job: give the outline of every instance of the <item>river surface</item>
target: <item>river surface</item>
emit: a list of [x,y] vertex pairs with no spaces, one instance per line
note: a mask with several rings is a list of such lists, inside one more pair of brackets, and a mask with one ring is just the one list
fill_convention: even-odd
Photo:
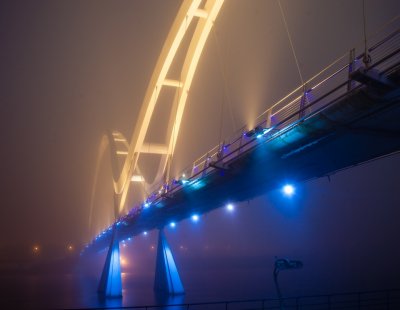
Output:
[[73,273],[75,274],[53,275],[49,274],[37,275],[14,275],[1,276],[1,294],[0,309],[59,309],[134,306],[168,304],[174,304],[196,302],[219,301],[237,299],[260,298],[265,297],[265,293],[261,289],[257,292],[253,287],[246,288],[233,282],[229,285],[223,287],[219,284],[214,286],[212,282],[200,287],[191,286],[186,285],[186,294],[181,296],[169,297],[158,296],[153,292],[152,287],[153,283],[152,279],[135,279],[132,274],[123,273],[123,298],[119,299],[101,300],[96,291],[98,280],[94,277]]

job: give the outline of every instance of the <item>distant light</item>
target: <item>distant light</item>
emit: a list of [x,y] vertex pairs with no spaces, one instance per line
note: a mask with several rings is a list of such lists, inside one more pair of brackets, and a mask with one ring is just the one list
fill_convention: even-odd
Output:
[[146,230],[145,232],[144,230],[143,235],[147,236],[148,234]]
[[285,196],[289,197],[293,196],[295,192],[295,188],[294,186],[290,184],[287,184],[283,186],[282,191]]
[[72,251],[73,250],[73,246],[71,245],[69,245],[68,248],[69,251]]
[[145,202],[144,205],[145,208],[149,208],[150,207],[150,203],[149,202]]
[[131,241],[131,237],[128,237],[128,241]]
[[226,205],[226,209],[230,212],[234,211],[234,205],[230,203]]
[[263,134],[258,134],[256,137],[259,139],[263,137]]
[[192,221],[194,222],[198,222],[199,220],[199,216],[196,214],[195,214],[191,216]]
[[132,175],[131,180],[133,182],[144,182],[144,177],[141,175]]
[[176,227],[176,223],[174,222],[172,222],[168,225],[172,228],[175,228]]

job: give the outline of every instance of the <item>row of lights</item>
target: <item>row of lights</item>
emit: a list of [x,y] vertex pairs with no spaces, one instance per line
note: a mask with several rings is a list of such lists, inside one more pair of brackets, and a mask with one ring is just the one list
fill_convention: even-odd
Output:
[[[41,251],[41,247],[38,245],[34,245],[32,248],[32,252],[36,254],[40,252]],[[67,244],[66,250],[70,251],[70,252],[74,251],[74,246],[70,244],[68,246]]]
[[[284,195],[285,196],[290,198],[291,197],[295,194],[295,189],[294,185],[290,184],[285,184],[282,188],[282,192]],[[225,207],[225,209],[229,212],[233,212],[235,208],[233,204],[232,203],[228,203]],[[198,222],[200,218],[198,214],[193,214],[191,217],[192,222]],[[170,222],[169,226],[172,228],[174,228],[176,227],[176,223],[174,222]],[[144,233],[147,234],[147,232]]]
[[[229,212],[233,212],[234,210],[234,205],[232,203],[228,203],[225,207],[225,209]],[[199,221],[200,220],[200,216],[197,214],[193,214],[191,217],[191,221],[195,223]],[[176,227],[176,223],[174,222],[170,222],[169,226],[172,228],[174,228]]]
[[[288,198],[292,197],[295,193],[295,189],[294,185],[290,184],[285,184],[282,188],[281,190],[284,196],[288,197]],[[225,207],[225,208],[228,212],[232,212],[236,209],[235,208],[234,204],[230,203],[228,203]],[[192,222],[196,223],[200,220],[200,216],[198,214],[194,214],[190,217],[192,221]],[[173,229],[174,228],[176,227],[176,222],[173,221],[169,223],[169,227]],[[146,202],[144,205],[146,209],[147,208],[151,205],[150,204]],[[144,231],[143,233],[144,237],[148,235],[148,231]],[[100,234],[100,235],[105,234],[105,231]],[[128,241],[132,240],[129,236]],[[123,243],[125,245],[124,240]]]
[[[250,131],[244,133],[244,136],[249,137],[253,136],[255,134],[258,139],[264,136],[272,130],[272,128],[265,128],[258,126]],[[286,196],[292,196],[294,193],[294,187],[291,185],[284,185],[283,191]],[[182,174],[182,177],[178,180],[172,181],[181,185],[184,185],[190,181],[186,179],[186,174]],[[151,205],[151,201],[149,198],[144,201],[142,205],[144,209],[148,209]],[[193,214],[191,218],[193,222],[199,222],[199,215]],[[226,209],[230,212],[234,211],[234,206],[231,204],[227,204]],[[176,227],[176,222],[170,222],[169,225],[172,229]],[[96,238],[97,239],[103,235],[106,231],[101,232]],[[226,150],[229,145],[224,145],[223,149]],[[196,185],[198,181],[196,181],[192,184]],[[144,235],[147,235],[147,232],[143,232]],[[162,191],[160,188],[159,195]],[[117,222],[117,226],[121,223]],[[195,166],[194,169],[198,169]],[[112,228],[110,226],[109,230]],[[209,159],[211,158],[206,158]]]

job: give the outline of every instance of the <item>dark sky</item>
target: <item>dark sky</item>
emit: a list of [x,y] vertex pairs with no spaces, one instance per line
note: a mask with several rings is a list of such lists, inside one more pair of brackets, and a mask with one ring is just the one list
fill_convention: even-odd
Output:
[[[93,182],[97,150],[102,134],[108,129],[116,129],[130,137],[149,80],[164,41],[181,2],[177,0],[107,1],[50,1],[2,1],[0,5],[0,130],[1,134],[0,177],[0,246],[11,244],[17,245],[82,243],[93,237],[94,230],[104,226],[111,211],[112,198],[107,191],[111,185],[107,157],[101,177],[100,195],[102,199],[96,211],[97,227],[91,230],[88,226],[90,193]],[[274,102],[299,85],[300,81],[276,1],[258,0],[226,0],[201,58],[188,101],[174,161],[174,171],[178,172],[219,142],[221,100],[225,108],[222,131],[224,137],[253,119]],[[333,1],[282,1],[303,76],[307,79],[362,41],[362,1],[337,0]],[[350,219],[359,218],[360,204],[369,209],[399,204],[398,187],[399,158],[382,161],[384,162],[351,170],[341,174],[330,183],[324,180],[307,183],[301,191],[305,198],[299,205],[310,211],[298,223],[291,212],[273,210],[282,216],[280,224],[294,225],[291,235],[314,218],[318,221],[323,217],[315,208],[325,205],[333,219],[330,225],[353,227]],[[278,206],[280,201],[273,192],[252,202],[243,212],[244,220],[234,236],[246,234],[237,249],[257,253],[258,244],[249,245],[247,241],[269,230],[260,222],[260,205]],[[400,12],[400,3],[396,0],[366,0],[367,30],[369,35]],[[210,221],[206,236],[214,236],[223,226],[224,214],[217,212],[206,217]],[[332,210],[337,208],[351,213],[343,222]],[[318,229],[314,227],[303,237],[302,244],[307,244],[307,236],[318,236]],[[222,234],[217,244],[225,244],[228,234]],[[394,216],[388,210],[380,224]],[[316,238],[310,248],[317,248],[322,241]],[[359,204],[352,214],[353,202]],[[368,225],[362,225],[362,231],[368,231]],[[276,252],[285,254],[278,246]],[[378,203],[382,194],[384,203]]]

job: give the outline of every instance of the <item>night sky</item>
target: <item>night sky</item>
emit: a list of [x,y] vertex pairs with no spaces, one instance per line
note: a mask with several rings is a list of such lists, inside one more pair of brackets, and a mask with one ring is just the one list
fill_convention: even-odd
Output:
[[[0,248],[31,248],[35,245],[79,246],[88,241],[109,222],[112,208],[111,175],[108,158],[103,162],[93,228],[88,227],[91,188],[94,181],[95,162],[101,137],[109,129],[117,129],[130,138],[140,106],[159,53],[180,5],[180,0],[94,1],[50,1],[1,1],[0,6],[0,125],[1,141],[0,164]],[[378,287],[384,287],[385,280],[398,284],[400,251],[398,246],[400,159],[398,155],[333,175],[330,181],[326,178],[303,183],[292,201],[285,201],[277,190],[238,206],[231,217],[220,209],[202,218],[195,228],[186,221],[174,232],[167,232],[173,246],[182,249],[197,271],[194,257],[211,250],[214,261],[230,260],[233,270],[245,270],[246,262],[262,268],[264,257],[271,266],[274,256],[300,257],[309,266],[319,266],[298,279],[306,292],[314,292],[321,278],[330,279],[337,273],[354,274],[355,279],[348,288],[356,288],[364,283],[362,277],[365,266],[372,266],[371,277]],[[277,2],[266,0],[226,0],[203,52],[190,92],[172,169],[176,174],[218,143],[221,129],[224,138],[253,119],[301,83],[282,20]],[[281,0],[303,76],[307,79],[357,45],[357,54],[362,52],[362,1]],[[367,34],[371,34],[400,13],[400,2],[396,0],[366,0]],[[138,242],[136,260],[144,262],[150,255],[156,234]],[[337,277],[338,285],[349,280],[345,277]],[[221,101],[225,105],[221,124]],[[386,278],[382,276],[379,266],[383,268]],[[161,130],[154,128],[153,137]]]

